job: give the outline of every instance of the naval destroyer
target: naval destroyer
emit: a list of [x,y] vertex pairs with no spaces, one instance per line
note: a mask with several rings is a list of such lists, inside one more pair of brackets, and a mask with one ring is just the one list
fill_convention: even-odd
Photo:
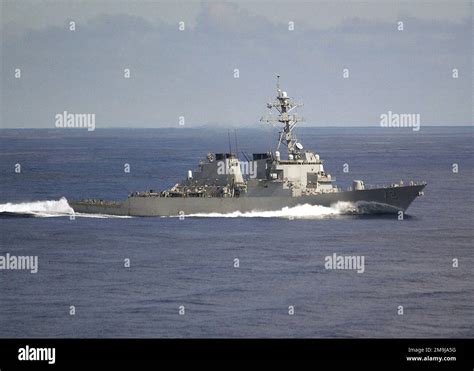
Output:
[[416,197],[423,194],[425,182],[411,182],[372,187],[366,186],[362,180],[353,180],[352,186],[344,190],[335,185],[334,180],[324,168],[323,161],[318,154],[305,149],[294,133],[295,126],[302,120],[296,112],[297,108],[301,106],[293,101],[286,92],[280,89],[279,76],[277,76],[277,98],[272,102],[267,104],[267,108],[276,114],[260,119],[281,127],[275,150],[264,153],[253,153],[252,159],[240,160],[237,153],[208,153],[205,159],[200,161],[198,167],[194,172],[190,170],[184,180],[160,192],[151,191],[130,193],[126,200],[119,202],[94,199],[68,202],[75,212],[86,213],[131,216],[178,216],[212,214],[244,213],[256,211],[276,211],[301,205],[317,205],[330,207],[342,202],[351,204],[354,212],[395,213],[406,210]]

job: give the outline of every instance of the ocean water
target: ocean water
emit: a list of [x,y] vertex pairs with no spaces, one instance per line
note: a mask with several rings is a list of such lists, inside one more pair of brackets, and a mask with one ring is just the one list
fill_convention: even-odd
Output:
[[[0,337],[336,337],[474,337],[473,150],[472,128],[424,127],[418,133],[408,129],[358,128],[302,128],[297,132],[306,148],[316,150],[341,187],[348,187],[353,179],[363,179],[366,184],[386,184],[408,180],[427,181],[425,196],[415,200],[402,222],[394,216],[346,215],[339,209],[301,208],[268,215],[167,218],[115,218],[100,216],[69,218],[67,200],[87,198],[124,199],[130,191],[165,188],[174,185],[210,151],[225,152],[229,146],[227,130],[206,129],[74,130],[0,130],[0,255],[35,255],[39,260],[38,272],[0,270]],[[263,152],[272,148],[276,133],[269,129],[243,129],[238,131],[238,151]],[[325,257],[333,254],[365,256],[365,272],[324,269]],[[349,164],[349,173],[342,172],[344,163]],[[15,173],[15,164],[21,164],[21,173]],[[124,164],[130,164],[130,173],[124,173]],[[124,259],[130,259],[130,268],[124,267]],[[453,259],[458,259],[459,267],[453,268]],[[75,315],[70,315],[70,306],[75,306]],[[294,306],[294,314],[289,316],[289,306]],[[453,164],[457,164],[459,171],[453,173]],[[234,267],[235,259],[239,259],[239,268]],[[184,306],[184,315],[179,314],[180,306]],[[403,315],[398,314],[399,306],[403,306]]]

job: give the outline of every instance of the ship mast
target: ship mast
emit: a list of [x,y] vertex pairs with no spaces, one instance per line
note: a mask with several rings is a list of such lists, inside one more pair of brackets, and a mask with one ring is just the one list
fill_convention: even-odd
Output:
[[278,152],[281,144],[286,144],[288,159],[296,159],[300,158],[300,152],[303,147],[296,139],[293,135],[292,131],[299,122],[304,120],[295,114],[297,113],[289,114],[295,109],[302,106],[302,104],[298,104],[294,102],[288,97],[287,92],[280,89],[280,83],[279,81],[280,75],[277,75],[277,95],[276,100],[270,103],[267,103],[267,107],[270,111],[275,108],[278,113],[277,117],[270,114],[270,116],[262,117],[260,121],[269,123],[274,125],[277,124],[283,124],[283,131],[278,132],[280,133],[276,151],[277,149]]

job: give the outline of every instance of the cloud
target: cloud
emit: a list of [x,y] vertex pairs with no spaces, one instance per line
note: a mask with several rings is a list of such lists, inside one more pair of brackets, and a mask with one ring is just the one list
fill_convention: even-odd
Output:
[[141,17],[151,23],[160,22],[175,25],[180,21],[185,21],[188,26],[192,28],[202,21],[203,10],[216,25],[223,28],[231,28],[235,31],[239,29],[238,19],[252,17],[260,23],[262,19],[273,24],[287,24],[290,20],[295,21],[299,28],[326,29],[336,27],[355,17],[365,21],[392,22],[402,17],[412,17],[422,20],[429,20],[447,22],[461,22],[470,17],[472,6],[471,1],[456,0],[427,2],[423,0],[401,1],[386,0],[372,1],[342,0],[320,1],[259,0],[251,1],[213,1],[187,0],[178,2],[169,0],[150,1],[146,0],[105,0],[95,1],[73,0],[6,0],[1,2],[2,12],[2,27],[7,30],[20,32],[29,29],[36,30],[54,26],[64,26],[64,20],[73,19],[79,23],[85,23],[101,15],[113,16],[119,14]]
[[[423,124],[467,124],[471,123],[472,75],[471,18],[453,22],[404,16],[405,32],[396,31],[396,22],[380,17],[369,20],[360,17],[360,13],[345,13],[344,22],[327,28],[296,26],[295,31],[289,31],[287,23],[259,15],[243,3],[203,3],[195,14],[194,26],[180,32],[176,23],[163,18],[152,19],[138,14],[144,9],[131,13],[97,14],[90,18],[75,12],[75,18],[82,19],[75,32],[67,31],[67,16],[59,24],[37,29],[26,27],[23,32],[3,33],[2,113],[1,124],[10,127],[33,126],[52,127],[54,115],[62,111],[97,114],[97,127],[112,126],[177,126],[179,116],[185,116],[187,125],[210,123],[225,125],[256,125],[260,116],[265,113],[265,102],[273,97],[275,73],[280,72],[285,89],[305,103],[304,114],[310,124],[369,125],[377,121],[380,113],[388,110],[421,114]],[[322,6],[318,11],[318,20],[332,15]],[[22,79],[16,79],[12,76],[15,68],[22,68]],[[453,68],[460,69],[460,78],[455,80],[450,76]],[[342,68],[350,69],[350,79],[342,79]],[[123,79],[124,68],[131,68],[131,79]],[[240,73],[240,79],[233,78],[236,67]],[[178,10],[171,18],[180,19],[181,14]],[[378,4],[369,13],[377,15]],[[313,15],[307,7],[307,22]],[[6,14],[4,18],[15,19]]]

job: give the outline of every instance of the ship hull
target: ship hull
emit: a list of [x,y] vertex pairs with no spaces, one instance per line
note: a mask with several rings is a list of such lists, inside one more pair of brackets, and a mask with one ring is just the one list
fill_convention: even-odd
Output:
[[222,214],[237,212],[245,213],[255,211],[277,211],[287,207],[309,204],[329,207],[340,202],[349,202],[370,213],[393,213],[406,210],[413,201],[421,192],[426,185],[415,185],[359,190],[347,191],[295,197],[246,197],[230,198],[196,197],[130,197],[123,202],[73,201],[69,203],[76,213],[83,213],[102,214],[126,216],[171,216],[205,214],[215,213]]

